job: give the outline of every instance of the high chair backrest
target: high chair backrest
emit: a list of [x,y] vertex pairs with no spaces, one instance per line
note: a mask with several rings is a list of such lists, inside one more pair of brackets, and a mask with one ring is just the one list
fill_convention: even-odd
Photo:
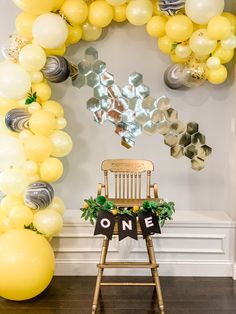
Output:
[[154,166],[152,162],[147,160],[123,159],[113,159],[109,160],[104,160],[102,164],[102,169],[104,172],[104,179],[105,197],[109,198],[109,190],[108,177],[109,173],[114,174],[114,178],[115,198],[124,199],[141,199],[142,195],[143,179],[147,178],[146,179],[146,198],[150,198],[151,182],[151,174],[154,169]]

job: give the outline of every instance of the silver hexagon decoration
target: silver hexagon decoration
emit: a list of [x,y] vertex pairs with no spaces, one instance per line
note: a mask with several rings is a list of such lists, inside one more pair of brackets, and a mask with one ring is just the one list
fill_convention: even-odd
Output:
[[115,125],[115,133],[121,137],[121,144],[128,149],[134,146],[136,137],[143,133],[147,135],[153,135],[158,133],[164,136],[164,142],[170,149],[170,155],[175,158],[180,158],[184,156],[190,159],[192,169],[198,171],[203,169],[206,158],[211,154],[212,150],[206,143],[205,136],[199,132],[199,126],[197,122],[189,122],[186,124],[179,120],[177,111],[171,107],[169,99],[164,96],[157,98],[150,97],[150,90],[148,86],[143,83],[143,75],[137,72],[130,74],[128,78],[128,84],[122,88],[115,83],[114,75],[107,70],[106,62],[99,60],[98,52],[95,48],[91,47],[86,49],[84,59],[79,61],[77,74],[73,81],[73,85],[80,88],[86,85],[93,88],[93,97],[87,101],[87,108],[93,115],[94,121],[100,124],[108,121]]

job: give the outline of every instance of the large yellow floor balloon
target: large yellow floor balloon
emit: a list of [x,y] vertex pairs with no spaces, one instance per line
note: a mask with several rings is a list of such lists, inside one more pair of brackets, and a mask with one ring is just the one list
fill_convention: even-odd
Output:
[[0,296],[10,300],[26,300],[34,297],[41,293],[49,284],[53,276],[55,263],[53,250],[47,240],[43,236],[39,235],[32,231],[28,230],[11,230],[0,236]]
[[32,14],[39,15],[43,13],[49,12],[53,10],[55,6],[56,2],[56,0],[17,0],[13,0],[14,3],[20,8],[24,11],[26,11]]

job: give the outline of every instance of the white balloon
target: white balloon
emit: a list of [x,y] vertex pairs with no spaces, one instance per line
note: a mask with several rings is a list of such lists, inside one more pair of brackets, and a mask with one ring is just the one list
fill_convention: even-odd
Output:
[[221,62],[219,58],[217,57],[213,57],[215,56],[208,58],[207,62],[206,63],[208,68],[211,69],[216,69],[220,68],[221,64]]
[[29,91],[31,87],[31,81],[29,73],[21,66],[10,61],[4,61],[0,63],[0,96],[11,99],[20,99],[26,96],[27,92],[29,92]]
[[207,24],[212,17],[219,15],[223,12],[224,6],[224,0],[186,0],[185,7],[185,11],[187,16],[194,22],[198,24]]
[[68,28],[65,21],[63,19],[60,15],[53,13],[47,13],[38,17],[33,24],[32,32],[34,38],[39,45],[45,48],[51,49],[55,49],[59,47],[63,44],[64,44],[67,38],[68,34]]
[[236,47],[236,37],[232,32],[229,37],[227,39],[221,40],[221,45],[223,49],[235,49]]
[[22,143],[16,138],[8,135],[1,135],[0,138],[0,171],[2,171],[12,166],[21,166],[23,165],[25,161],[25,157],[24,150]]

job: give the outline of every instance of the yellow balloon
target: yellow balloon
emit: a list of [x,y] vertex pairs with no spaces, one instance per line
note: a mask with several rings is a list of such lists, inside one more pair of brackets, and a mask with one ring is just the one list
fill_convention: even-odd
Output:
[[153,6],[151,1],[149,0],[131,0],[128,4],[126,12],[127,18],[131,24],[135,25],[137,26],[146,24],[151,18],[153,13]]
[[113,9],[106,1],[102,0],[98,0],[96,1],[91,3],[89,7],[89,10],[88,19],[91,24],[97,27],[98,27],[102,28],[107,26],[111,23],[114,14]]
[[234,14],[227,12],[223,12],[222,15],[223,16],[227,18],[231,25],[231,31],[234,35],[236,32],[236,16]]
[[40,166],[40,175],[42,180],[48,182],[54,182],[58,180],[61,177],[63,173],[63,165],[62,163],[59,159],[51,157],[44,161]]
[[16,102],[16,101],[8,99],[1,97],[0,98],[0,115],[6,116],[5,115],[6,113],[12,109],[17,108],[18,106]]
[[193,25],[191,20],[187,16],[181,15],[177,15],[172,17],[167,21],[166,26],[166,33],[168,37],[177,42],[181,42],[185,41],[190,38],[191,35],[193,31]]
[[181,58],[179,57],[175,54],[170,54],[170,58],[172,62],[177,63],[186,63],[187,62],[189,58]]
[[18,229],[24,229],[25,226],[29,226],[33,221],[33,214],[31,209],[26,206],[22,205],[18,205],[11,209],[8,216],[12,227]]
[[85,22],[82,26],[83,33],[82,35],[82,39],[85,41],[95,41],[100,38],[100,37],[102,34],[102,29],[101,27],[97,27],[89,23],[90,22]]
[[42,102],[46,101],[51,97],[51,93],[52,93],[51,89],[49,85],[45,83],[41,83],[37,84],[32,84],[32,90],[33,94],[35,91],[37,95],[37,101],[41,103]]
[[36,112],[32,114],[29,120],[29,126],[31,130],[34,134],[47,136],[53,133],[53,132],[56,128],[56,119],[54,115],[53,114],[46,111],[40,110],[41,111],[36,111]]
[[14,168],[10,168],[0,173],[0,189],[4,194],[9,195],[17,196],[22,194],[29,183],[29,178],[26,173],[22,169]]
[[53,276],[55,263],[54,254],[51,246],[44,237],[30,230],[22,229],[24,230],[11,230],[0,236],[0,295],[4,298],[17,301],[26,300],[34,297],[41,293],[49,284]]
[[42,72],[38,71],[36,72],[34,72],[30,73],[31,78],[31,82],[34,83],[41,83],[44,79]]
[[212,18],[211,19],[208,24],[207,31],[209,38],[217,40],[221,40],[225,39],[229,37],[231,32],[231,25],[229,21],[226,17],[222,16],[216,16]]
[[32,39],[33,35],[32,34],[32,26],[34,22],[37,17],[36,15],[33,15],[27,12],[23,12],[19,14],[16,19],[15,24],[17,32],[22,36],[27,38],[28,39]]
[[38,211],[34,216],[33,223],[33,224],[39,232],[46,236],[46,237],[50,237],[56,234],[62,229],[63,225],[63,220],[61,215],[56,211],[52,209],[46,209]]
[[225,64],[232,60],[234,55],[234,49],[223,49],[221,45],[219,44],[216,49],[213,53],[214,58],[215,57],[218,57],[220,59],[221,63],[221,64]]
[[70,46],[69,45],[78,43],[82,37],[82,27],[78,25],[79,26],[75,26],[73,27],[69,25],[68,26],[68,30],[69,30],[67,39],[66,44],[66,46]]
[[221,65],[220,66],[218,69],[209,69],[208,73],[208,77],[207,78],[210,83],[218,85],[218,84],[222,84],[227,78],[227,70],[225,66]]
[[53,5],[53,11],[56,11],[60,9],[65,1],[66,0],[52,0],[54,4]]
[[43,110],[47,112],[52,113],[55,117],[59,118],[60,117],[64,117],[64,110],[61,104],[53,100],[49,100],[45,102],[43,102],[42,107]]
[[53,199],[52,203],[49,205],[48,209],[51,209],[56,211],[63,216],[65,211],[65,205],[61,198],[57,197],[56,195]]
[[30,114],[32,114],[36,112],[41,110],[41,106],[38,102],[34,102],[28,105],[28,110]]
[[24,11],[28,12],[32,14],[39,15],[48,12],[52,11],[54,7],[55,3],[54,1],[50,0],[13,0],[13,1],[18,7]]
[[113,8],[114,12],[113,20],[117,22],[124,22],[126,19],[126,12],[127,4],[124,4],[116,6]]
[[22,205],[24,204],[23,199],[22,197],[16,196],[8,195],[1,199],[1,204],[0,209],[1,207],[1,212],[6,216],[8,216],[9,212],[16,206]]
[[52,141],[48,137],[41,135],[32,135],[32,136],[26,139],[24,143],[25,153],[28,159],[40,163],[47,159],[51,155],[53,146],[52,145]]
[[60,47],[53,49],[45,49],[45,54],[46,52],[47,56],[53,55],[62,56],[66,53],[66,44],[62,44]]
[[73,26],[81,24],[87,19],[88,15],[88,7],[85,1],[81,0],[66,0],[63,4],[60,11],[63,15],[64,14],[68,22]]
[[22,48],[19,55],[19,61],[20,65],[28,71],[31,72],[40,71],[44,66],[46,62],[46,55],[44,51],[40,46],[33,44],[29,44]]
[[52,156],[57,157],[63,157],[69,154],[72,149],[72,145],[73,146],[71,137],[65,132],[63,131],[55,131],[50,137],[53,147],[52,152]]
[[146,26],[147,33],[151,36],[154,37],[161,37],[165,35],[165,29],[167,21],[167,18],[163,16],[153,16],[149,21]]
[[39,168],[37,163],[33,161],[28,160],[28,161],[25,162],[23,166],[23,168],[26,173],[26,174],[31,176],[36,174],[38,172]]
[[158,41],[158,46],[162,53],[163,52],[165,54],[171,54],[171,52],[172,52],[174,48],[173,48],[175,43],[171,38],[165,35],[165,36],[159,38]]
[[106,0],[108,3],[109,4],[115,7],[116,6],[120,6],[126,3],[126,0]]

